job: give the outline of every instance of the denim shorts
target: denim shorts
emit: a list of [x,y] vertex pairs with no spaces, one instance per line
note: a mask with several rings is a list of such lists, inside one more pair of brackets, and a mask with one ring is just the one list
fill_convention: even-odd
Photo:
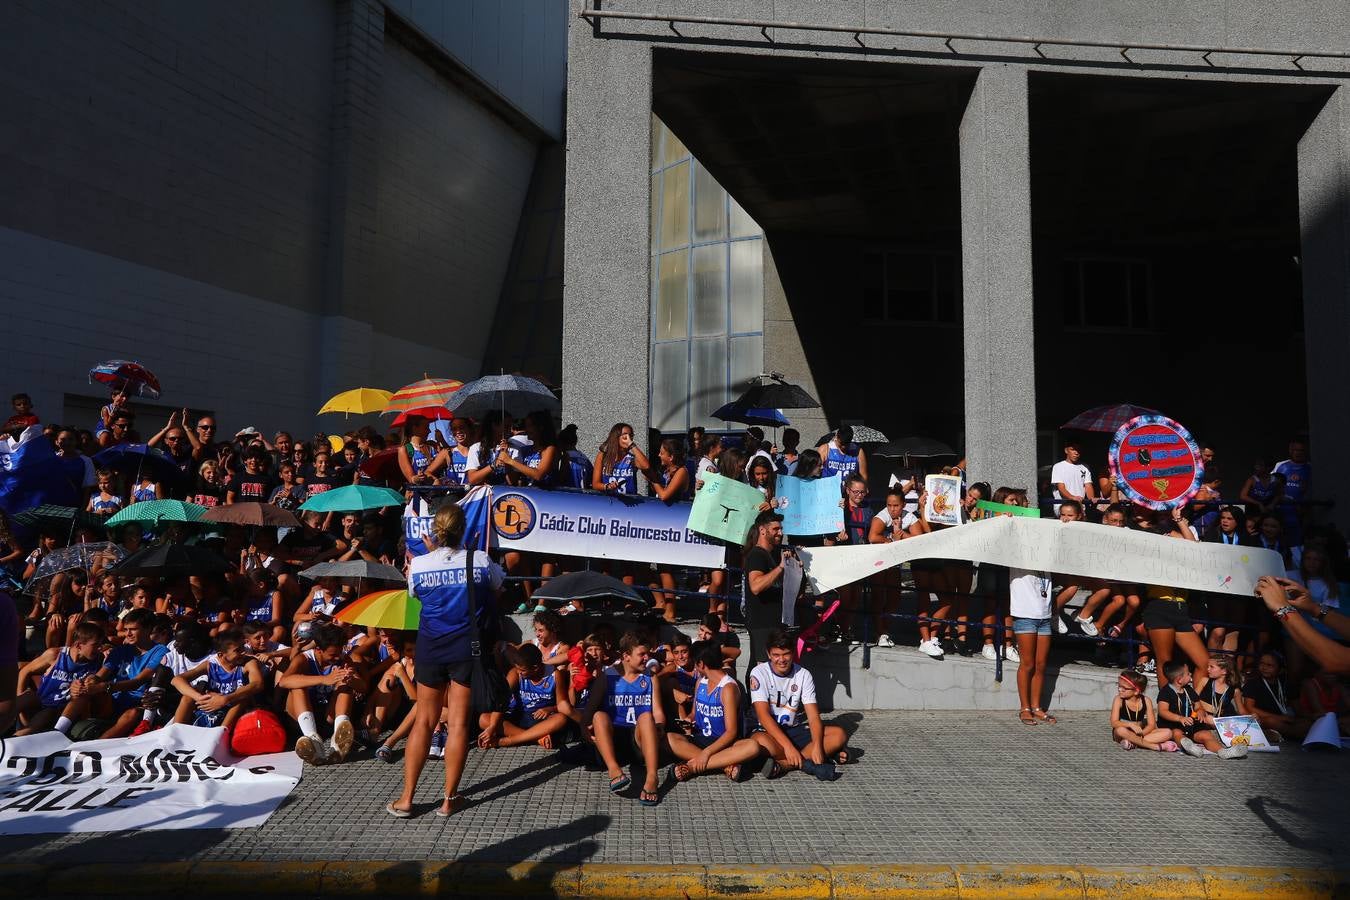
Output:
[[1051,618],[1035,618],[1013,617],[1013,634],[1031,634],[1051,636]]

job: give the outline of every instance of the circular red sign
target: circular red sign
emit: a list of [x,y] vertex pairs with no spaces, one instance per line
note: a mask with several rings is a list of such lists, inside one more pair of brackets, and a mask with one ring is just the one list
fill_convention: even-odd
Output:
[[1143,415],[1130,420],[1117,431],[1108,455],[1114,480],[1132,501],[1156,509],[1170,509],[1184,504],[1199,489],[1202,471],[1198,446],[1187,430],[1175,421],[1161,415]]

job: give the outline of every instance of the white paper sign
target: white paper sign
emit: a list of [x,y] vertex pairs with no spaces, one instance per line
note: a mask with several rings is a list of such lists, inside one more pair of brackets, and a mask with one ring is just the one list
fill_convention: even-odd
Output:
[[95,832],[141,829],[241,828],[261,826],[300,780],[302,764],[292,752],[237,758],[226,746],[223,729],[174,724],[140,736],[73,743],[58,731],[7,739],[0,750],[0,834]]
[[961,525],[960,477],[945,475],[928,475],[925,479],[925,517],[930,524],[941,525]]
[[1279,752],[1280,748],[1269,741],[1255,716],[1240,715],[1240,716],[1219,717],[1214,720],[1215,728],[1224,746],[1245,745],[1251,752]]
[[1264,575],[1284,577],[1281,555],[1271,550],[1186,541],[1153,534],[1085,522],[1063,523],[1057,520],[1002,515],[892,543],[801,549],[807,576],[817,595],[911,560],[931,558],[975,561],[1023,569],[1094,577],[1117,581],[1168,586],[1252,598],[1257,579]]

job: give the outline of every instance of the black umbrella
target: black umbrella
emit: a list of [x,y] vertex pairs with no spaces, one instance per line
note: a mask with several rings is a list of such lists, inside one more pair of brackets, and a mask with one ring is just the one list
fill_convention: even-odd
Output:
[[[881,444],[887,441],[886,435],[877,429],[862,425],[853,425],[852,429],[853,433],[853,443],[860,444]],[[817,447],[829,443],[835,436],[837,432],[832,431],[819,438],[812,446]]]
[[617,579],[599,572],[578,571],[557,576],[542,584],[532,595],[533,601],[550,600],[560,602],[595,600],[605,598],[616,598],[630,603],[641,604],[643,600],[634,588]]
[[202,547],[171,543],[160,543],[143,548],[107,570],[122,575],[150,575],[154,576],[175,575],[197,575],[226,572],[233,568],[223,557]]
[[820,407],[819,403],[801,387],[787,382],[776,374],[756,376],[760,378],[768,378],[770,382],[753,385],[735,401],[736,405],[743,408],[795,409]]
[[138,479],[143,474],[149,474],[155,481],[169,481],[176,482],[183,478],[183,472],[175,461],[163,451],[145,444],[126,444],[108,448],[95,455],[93,459],[95,466],[129,474]]
[[922,458],[956,456],[956,451],[940,441],[931,438],[914,436],[900,439],[869,449],[869,455],[873,457],[902,458]]

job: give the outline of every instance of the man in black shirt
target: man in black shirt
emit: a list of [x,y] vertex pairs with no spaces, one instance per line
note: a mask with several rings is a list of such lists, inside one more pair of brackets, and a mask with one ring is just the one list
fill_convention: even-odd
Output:
[[781,546],[783,516],[767,509],[757,517],[754,524],[755,542],[743,559],[746,582],[746,620],[750,641],[750,654],[747,664],[747,672],[759,663],[767,661],[766,643],[769,633],[783,625],[783,590],[784,556],[795,557],[793,549]]

